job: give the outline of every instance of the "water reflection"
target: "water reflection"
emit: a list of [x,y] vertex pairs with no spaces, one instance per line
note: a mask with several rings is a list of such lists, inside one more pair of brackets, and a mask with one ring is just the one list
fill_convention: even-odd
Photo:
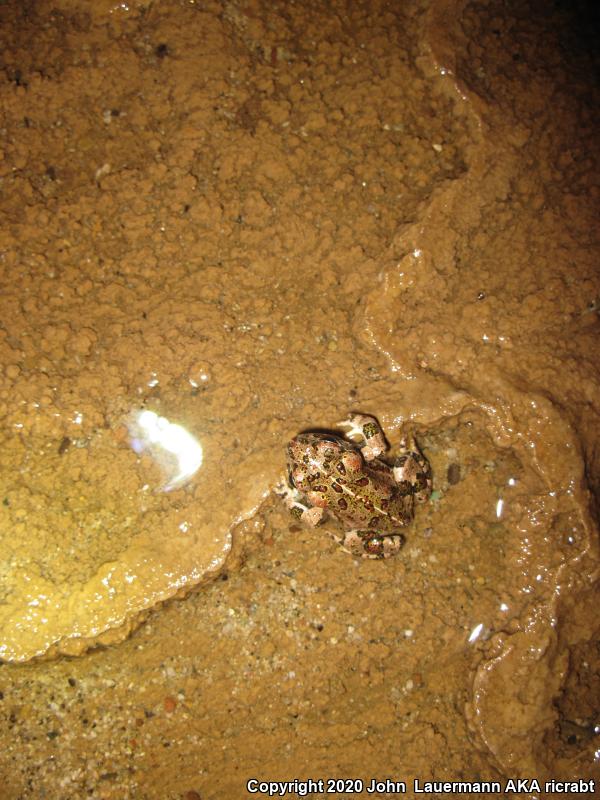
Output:
[[471,643],[475,642],[479,637],[484,629],[483,623],[479,623],[472,630],[468,639],[468,642]]
[[150,455],[166,476],[166,483],[159,487],[159,491],[168,492],[185,484],[199,469],[203,460],[203,450],[199,441],[183,427],[174,423],[150,410],[140,410],[132,413],[127,423],[132,449],[139,455],[146,453]]

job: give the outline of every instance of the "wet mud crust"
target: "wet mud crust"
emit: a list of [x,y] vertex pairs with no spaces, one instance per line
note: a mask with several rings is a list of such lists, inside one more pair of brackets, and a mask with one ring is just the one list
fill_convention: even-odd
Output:
[[[89,797],[105,800],[242,800],[248,779],[371,778],[411,780],[500,780],[509,777],[598,778],[598,686],[599,332],[597,101],[594,18],[586,5],[441,1],[401,3],[84,2],[60,1],[1,5],[0,302],[0,769],[6,799]],[[337,549],[327,527],[304,530],[269,491],[283,478],[286,442],[303,429],[332,428],[354,408],[378,417],[394,449],[408,429],[433,466],[432,500],[418,509],[400,555],[380,562],[353,558]],[[146,409],[184,426],[203,444],[204,464],[188,483],[165,494],[155,462],[131,449],[126,422],[134,409]]]

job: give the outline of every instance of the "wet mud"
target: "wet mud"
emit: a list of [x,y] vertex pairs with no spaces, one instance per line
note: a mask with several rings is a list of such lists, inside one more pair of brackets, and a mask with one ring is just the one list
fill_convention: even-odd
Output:
[[[446,780],[479,782],[517,778],[599,781],[598,539],[600,274],[598,270],[597,68],[592,7],[539,3],[411,2],[407,3],[63,2],[3,4],[0,272],[0,476],[0,770],[5,798],[242,799],[249,781],[344,778],[365,782],[352,796],[397,796],[367,789],[373,779],[407,782],[405,796],[414,797],[413,780]],[[382,561],[350,557],[334,543],[335,519],[309,531],[292,519],[273,490],[285,475],[285,445],[300,429],[331,429],[353,409],[377,416],[393,449],[407,432],[415,435],[434,472],[434,493],[407,530],[402,552]],[[199,457],[142,439],[147,416]],[[537,797],[534,786],[512,796]]]

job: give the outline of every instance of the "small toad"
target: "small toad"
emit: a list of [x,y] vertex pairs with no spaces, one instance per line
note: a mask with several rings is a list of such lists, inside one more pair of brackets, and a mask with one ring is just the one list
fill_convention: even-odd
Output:
[[289,442],[287,449],[289,486],[280,486],[278,490],[293,515],[307,525],[314,527],[320,523],[328,512],[343,526],[344,533],[331,533],[347,553],[380,560],[396,554],[405,542],[401,530],[413,520],[414,504],[426,502],[432,492],[430,464],[419,451],[413,438],[404,440],[393,466],[379,458],[388,448],[381,426],[374,417],[356,413],[338,425],[347,429],[345,437],[319,432],[301,433]]

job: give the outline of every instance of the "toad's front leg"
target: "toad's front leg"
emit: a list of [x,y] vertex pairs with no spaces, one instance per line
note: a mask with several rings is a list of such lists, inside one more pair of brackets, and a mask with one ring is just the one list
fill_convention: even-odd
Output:
[[325,509],[316,506],[310,507],[303,502],[301,493],[283,481],[275,487],[275,493],[283,499],[286,506],[292,515],[303,523],[311,527],[316,527],[322,520],[325,513]]
[[393,469],[394,478],[401,490],[402,495],[413,494],[416,503],[425,503],[429,498],[432,491],[432,483],[431,468],[426,458],[420,452],[413,436],[407,436],[402,442]]
[[346,428],[346,436],[351,439],[356,439],[362,454],[366,462],[371,461],[379,456],[387,450],[387,443],[381,427],[376,419],[369,415],[353,413],[344,421],[338,423],[339,427]]

